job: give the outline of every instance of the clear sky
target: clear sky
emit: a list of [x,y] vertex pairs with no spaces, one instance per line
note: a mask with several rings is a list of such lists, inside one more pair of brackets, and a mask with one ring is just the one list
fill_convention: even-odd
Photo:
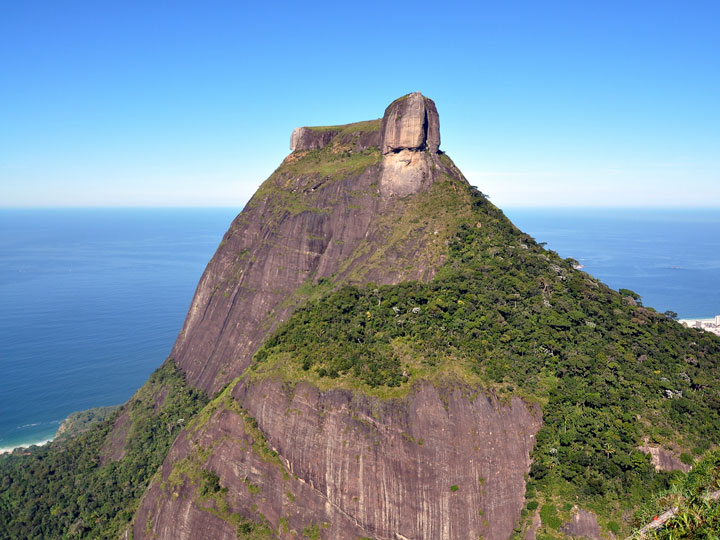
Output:
[[334,124],[377,118],[395,97],[418,90],[435,100],[440,114],[442,147],[472,182],[501,206],[720,206],[720,1],[709,1],[499,2],[159,2],[37,1],[3,2],[0,20],[0,206],[241,206],[287,154],[291,130],[296,126]]

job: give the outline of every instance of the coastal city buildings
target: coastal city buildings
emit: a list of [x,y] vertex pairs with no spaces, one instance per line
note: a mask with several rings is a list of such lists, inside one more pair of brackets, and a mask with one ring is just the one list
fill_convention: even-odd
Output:
[[684,319],[677,321],[687,327],[697,328],[713,333],[720,336],[720,315],[717,315],[713,318],[709,319]]

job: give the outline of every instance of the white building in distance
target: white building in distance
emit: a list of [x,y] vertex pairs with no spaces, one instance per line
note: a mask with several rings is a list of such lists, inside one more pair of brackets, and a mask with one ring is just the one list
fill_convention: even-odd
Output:
[[716,315],[713,319],[682,319],[678,321],[684,326],[692,328],[696,328],[704,330],[712,333],[716,335],[720,336],[720,315]]

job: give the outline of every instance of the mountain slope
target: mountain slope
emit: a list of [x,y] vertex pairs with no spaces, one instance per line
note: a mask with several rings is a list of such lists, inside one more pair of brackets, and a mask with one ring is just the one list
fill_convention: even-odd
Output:
[[[492,538],[506,537],[522,507],[524,479],[539,418],[537,409],[518,400],[507,406],[472,389],[448,389],[456,395],[451,406],[432,384],[390,403],[350,391],[334,391],[318,394],[313,386],[302,386],[309,394],[268,381],[237,380],[194,428],[178,440],[163,468],[163,477],[152,485],[135,521],[136,538],[148,533],[167,538],[189,538],[210,526],[217,537],[233,537],[248,518],[276,530],[283,524],[287,536],[324,523],[323,534],[336,538],[358,536],[393,539],[399,527],[410,537],[463,536],[469,529]],[[277,276],[298,251],[303,264],[290,266],[291,284],[276,300],[263,284],[250,292],[249,309],[261,304],[264,315],[247,318],[266,336],[292,311],[310,299],[321,298],[344,283],[394,284],[414,280],[429,281],[447,259],[454,234],[473,215],[475,205],[488,206],[481,194],[472,190],[448,157],[439,152],[439,123],[434,104],[418,93],[394,101],[387,109],[382,122],[326,128],[303,128],[292,135],[294,151],[258,192],[238,220],[259,211],[270,233],[255,234],[253,224],[228,234],[264,240],[248,248],[243,244],[226,248],[232,254],[247,252],[250,262],[232,272],[226,262],[223,274],[251,276],[254,261],[262,261],[263,275]],[[212,294],[223,287],[227,278],[211,273],[231,239],[219,251],[202,281],[176,349],[182,353],[202,322],[199,314],[213,308]],[[244,343],[229,335],[228,342],[244,351],[229,360],[210,351],[210,362],[225,362],[223,382],[246,369],[261,340]],[[212,444],[221,439],[242,441],[249,421],[256,422],[264,444],[279,454],[275,463],[268,463],[255,453],[257,444]],[[218,481],[220,499],[195,498],[197,484],[210,463]],[[335,179],[337,156],[354,161],[355,152],[377,156],[359,172],[346,166]],[[467,476],[489,482],[488,494],[476,487],[450,489]],[[348,146],[347,136],[376,143],[385,150]],[[357,126],[369,129],[382,128],[376,137],[357,135]],[[487,219],[514,229],[498,211]],[[444,436],[452,431],[464,442],[448,446]],[[193,369],[180,354],[176,358],[193,380]],[[489,510],[492,524],[477,512],[482,505]],[[286,435],[296,431],[308,434],[300,441]],[[473,427],[453,421],[455,416],[465,416]],[[215,334],[208,342],[223,343],[225,336]],[[217,301],[226,314],[232,301]],[[497,438],[494,447],[483,443],[485,438]],[[247,314],[248,306],[237,300],[238,309]],[[336,420],[327,424],[316,420],[331,416]],[[350,489],[350,478],[364,478]],[[307,229],[309,222],[325,226]],[[275,289],[279,282],[265,278]],[[241,461],[245,467],[227,466]],[[388,414],[372,416],[380,409]],[[295,416],[287,410],[304,411]]]
[[[665,487],[668,475],[654,468],[642,445],[700,451],[717,440],[717,339],[691,332],[640,304],[632,291],[614,292],[522,234],[461,175],[428,134],[435,106],[422,109],[420,98],[404,98],[390,105],[381,124],[379,160],[342,186],[344,190],[370,180],[370,193],[357,206],[369,205],[373,217],[352,240],[339,264],[320,264],[321,272],[285,297],[284,310],[269,310],[272,330],[287,320],[251,361],[257,340],[238,364],[237,377],[196,425],[179,439],[139,510],[134,529],[136,537],[187,538],[210,526],[218,538],[231,538],[255,524],[270,536],[288,537],[310,531],[327,538],[508,538],[514,529],[552,536],[571,532],[576,502],[589,511],[594,530],[622,531],[630,527],[618,517],[641,501],[643,493]],[[323,189],[320,180],[338,153],[332,142],[353,126],[296,130],[293,137],[294,152],[273,176],[284,179],[286,191],[274,192],[280,184],[264,185],[258,194],[273,193],[283,208],[300,206],[295,217],[312,212],[286,192],[301,184]],[[327,249],[347,214],[338,190],[328,210]],[[218,480],[211,496],[202,486],[203,470]],[[525,479],[533,447],[533,463],[525,510]],[[420,137],[386,128],[399,122]],[[285,211],[279,222],[296,220]],[[272,459],[256,449],[267,448]]]
[[[667,488],[672,477],[683,474],[661,468],[685,468],[720,439],[720,338],[689,329],[644,306],[633,291],[610,289],[519,230],[467,180],[440,149],[439,117],[432,101],[415,92],[392,102],[381,120],[293,131],[292,151],[233,223],[204,273],[172,355],[188,383],[215,396],[181,431],[145,492],[125,536],[168,539],[231,538],[419,539],[608,537],[628,533],[633,525],[629,516],[651,496]],[[130,401],[102,434],[98,472],[123,465],[144,421]],[[138,391],[146,403],[162,402],[168,388],[153,383]],[[148,485],[144,475],[134,489]]]
[[[293,135],[293,152],[261,187],[231,226],[201,279],[182,331],[172,351],[173,358],[188,375],[189,382],[212,393],[242,373],[264,338],[303,301],[301,287],[332,276],[333,281],[373,281],[387,283],[430,278],[443,259],[440,245],[448,236],[449,224],[446,215],[429,216],[413,201],[399,197],[425,188],[443,177],[459,177],[453,165],[425,147],[428,138],[439,144],[438,117],[432,102],[416,93],[390,107],[386,117],[399,111],[402,118],[389,122],[395,129],[383,142],[393,147],[389,154],[382,154],[379,148],[383,134],[380,120],[326,128],[299,128]],[[426,126],[426,106],[435,131]]]

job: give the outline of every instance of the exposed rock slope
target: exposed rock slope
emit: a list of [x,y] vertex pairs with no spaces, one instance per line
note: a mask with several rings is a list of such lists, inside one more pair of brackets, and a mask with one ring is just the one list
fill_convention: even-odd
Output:
[[[524,475],[529,467],[529,455],[539,423],[538,415],[517,398],[506,405],[461,387],[443,392],[428,382],[404,399],[382,400],[343,390],[321,391],[302,383],[291,392],[278,381],[265,385],[239,383],[219,401],[207,423],[185,434],[174,447],[159,480],[153,484],[136,519],[135,538],[141,537],[146,526],[161,538],[197,538],[198,531],[210,526],[215,538],[236,539],[237,526],[246,519],[265,525],[281,538],[294,538],[318,525],[324,538],[470,538],[505,539],[511,534],[523,505]],[[202,486],[202,470],[214,471],[224,489],[203,497],[197,495],[196,481]],[[222,520],[214,515],[219,509]],[[246,404],[247,412],[237,404]]]
[[[387,283],[430,278],[442,260],[440,241],[446,238],[448,222],[424,215],[406,238],[395,234],[393,221],[402,220],[414,202],[396,198],[430,188],[433,183],[446,178],[462,179],[449,160],[442,161],[437,153],[439,142],[439,121],[433,102],[417,93],[392,103],[381,120],[323,128],[298,128],[292,133],[291,146],[295,150],[261,187],[229,229],[201,279],[181,333],[171,353],[192,384],[212,393],[242,373],[265,337],[292,312],[299,299],[288,300],[303,284],[334,276],[336,282],[352,279]],[[382,142],[392,153],[383,155],[376,146]]]
[[[164,464],[162,476],[152,483],[135,518],[134,538],[236,538],[243,530],[285,538],[297,537],[402,539],[479,537],[500,540],[508,537],[519,517],[534,438],[540,424],[540,411],[517,399],[504,404],[469,387],[458,386],[443,390],[426,381],[397,399],[373,397],[351,389],[322,391],[307,383],[289,387],[276,378],[252,379],[243,375],[254,353],[272,331],[312,295],[344,283],[392,284],[410,280],[430,280],[446,258],[450,238],[473,205],[465,180],[449,159],[439,153],[439,119],[433,102],[416,92],[391,103],[381,121],[322,128],[297,128],[291,138],[293,152],[259,190],[233,224],[203,276],[172,355],[194,384],[212,392],[240,376],[199,420],[178,439]],[[208,477],[218,490],[204,487]]]

